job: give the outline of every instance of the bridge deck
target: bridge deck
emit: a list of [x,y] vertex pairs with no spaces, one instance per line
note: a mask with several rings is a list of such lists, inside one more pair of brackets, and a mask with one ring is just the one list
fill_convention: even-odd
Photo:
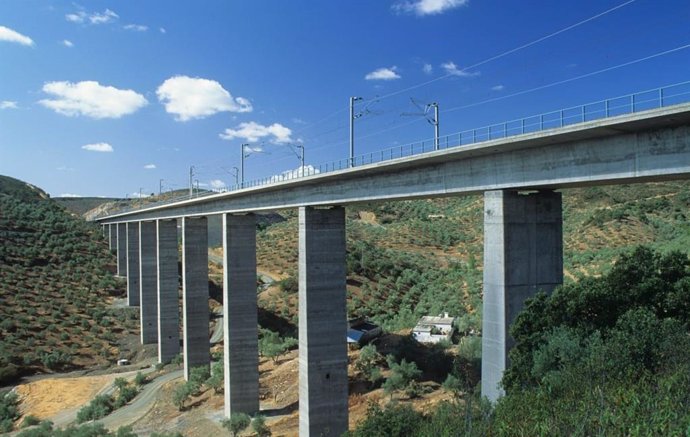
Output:
[[559,188],[620,183],[645,182],[687,178],[690,174],[690,103],[651,110],[472,144],[335,171],[172,203],[155,205],[96,218],[100,223],[110,223],[178,217],[211,215],[227,212],[240,213],[306,206],[342,205],[366,201],[424,198],[469,194],[498,189],[522,189]]

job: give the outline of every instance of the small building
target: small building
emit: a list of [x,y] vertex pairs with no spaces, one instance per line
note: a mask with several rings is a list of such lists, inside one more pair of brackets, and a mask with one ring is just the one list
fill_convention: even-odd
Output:
[[348,324],[347,339],[348,344],[354,344],[356,343],[362,345],[368,343],[382,333],[381,327],[363,318],[359,318],[355,319],[349,320]]
[[119,366],[126,366],[130,364],[130,361],[127,359],[121,358],[123,359],[118,359],[117,364]]
[[440,341],[445,340],[450,341],[454,330],[454,324],[455,318],[448,315],[448,313],[445,313],[438,316],[425,316],[421,318],[413,330],[413,336],[415,340],[421,343],[437,343]]

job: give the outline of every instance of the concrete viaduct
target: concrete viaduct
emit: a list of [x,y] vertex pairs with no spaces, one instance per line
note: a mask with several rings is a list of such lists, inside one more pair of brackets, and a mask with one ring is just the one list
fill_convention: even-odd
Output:
[[117,251],[118,274],[127,277],[128,305],[141,307],[141,343],[157,343],[161,363],[179,354],[178,273],[178,223],[182,233],[183,351],[186,378],[192,366],[209,365],[207,216],[222,215],[224,258],[224,319],[225,413],[259,411],[256,268],[256,220],[253,212],[299,208],[299,423],[300,436],[339,435],[348,428],[348,394],[346,332],[346,250],[344,205],[367,201],[397,200],[484,193],[484,245],[482,394],[495,401],[501,394],[500,382],[511,344],[508,329],[526,299],[540,289],[549,292],[563,281],[562,202],[559,188],[682,179],[690,177],[690,104],[682,104],[411,156],[302,178],[114,214],[96,219],[110,235],[111,248]]

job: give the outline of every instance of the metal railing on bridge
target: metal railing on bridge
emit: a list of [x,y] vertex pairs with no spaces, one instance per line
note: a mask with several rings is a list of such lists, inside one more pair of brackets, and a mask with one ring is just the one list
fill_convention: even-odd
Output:
[[[443,136],[438,139],[439,150],[448,149],[569,126],[597,120],[690,102],[690,80],[666,86],[553,111],[518,119],[467,130]],[[278,175],[246,181],[241,187],[237,185],[214,191],[205,191],[190,195],[181,196],[121,209],[105,215],[118,214],[188,200],[206,197],[220,193],[261,186],[342,170],[354,167],[418,155],[435,151],[435,139],[431,139],[409,143],[360,155],[351,158],[345,158],[298,170],[288,171]]]

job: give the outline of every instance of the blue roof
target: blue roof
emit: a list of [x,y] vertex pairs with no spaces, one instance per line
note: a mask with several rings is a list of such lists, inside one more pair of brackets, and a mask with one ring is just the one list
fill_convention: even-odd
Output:
[[364,333],[360,331],[353,329],[348,329],[347,335],[347,339],[348,343],[356,343],[360,340]]

